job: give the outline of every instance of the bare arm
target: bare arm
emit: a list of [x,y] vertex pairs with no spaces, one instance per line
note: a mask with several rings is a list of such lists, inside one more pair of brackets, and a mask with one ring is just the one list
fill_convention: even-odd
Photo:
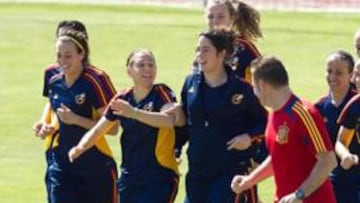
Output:
[[260,182],[273,175],[273,169],[271,161],[271,156],[268,156],[257,168],[248,175],[244,176],[240,175],[235,176],[232,181],[231,186],[234,192],[238,194],[250,188],[256,184]]
[[112,128],[117,125],[118,125],[118,121],[112,121],[108,120],[103,116],[95,125],[95,126],[88,131],[76,146],[71,149],[68,154],[70,161],[72,162],[77,158],[83,153],[90,148],[103,136]]
[[51,123],[51,106],[49,102],[47,102],[44,107],[41,118],[41,121],[49,124]]
[[[93,119],[81,116],[72,112],[72,110],[63,104],[61,104],[61,107],[57,109],[57,113],[61,121],[67,124],[77,125],[86,129],[90,129],[100,120],[98,119]],[[116,135],[118,131],[117,125],[116,127],[109,129],[108,134]],[[105,109],[105,107],[104,107],[97,109],[98,114],[101,115]]]
[[114,114],[116,115],[120,115],[125,117],[135,119],[139,121],[147,124],[154,127],[163,127],[172,128],[178,123],[176,122],[180,122],[180,111],[171,111],[172,108],[175,108],[176,104],[174,103],[168,103],[163,106],[160,111],[161,112],[151,112],[139,109],[137,109],[133,107],[127,102],[123,100],[119,99],[117,99],[111,103],[111,109],[114,110]]
[[[331,152],[321,152],[316,155],[317,161],[312,170],[310,174],[305,180],[299,187],[298,190],[300,190],[301,189],[304,193],[305,198],[307,197],[317,190],[324,182],[328,177],[328,175],[331,171],[336,165],[337,164],[334,152],[330,151]],[[302,202],[301,200],[296,197],[296,191],[294,191],[294,192],[287,195],[286,195],[279,200],[279,203],[293,203]]]
[[310,174],[300,186],[299,188],[303,189],[306,197],[307,196],[308,196],[318,189],[324,182],[328,177],[328,174],[335,168],[337,164],[335,155],[333,151],[329,151],[331,152],[323,152],[319,153],[316,155],[317,161]]
[[354,165],[359,164],[359,158],[357,155],[353,154],[349,151],[348,147],[355,133],[355,129],[349,129],[345,127],[341,126],[339,130],[338,138],[335,145],[335,151],[338,156],[341,160],[341,165],[345,170],[349,169]]
[[273,169],[271,160],[271,156],[269,156],[250,174],[249,173],[249,177],[253,183],[253,185],[254,185],[272,176],[273,176]]
[[41,138],[43,139],[48,135],[52,134],[55,130],[56,127],[57,129],[58,123],[56,117],[52,117],[52,112],[50,103],[46,103],[43,110],[42,115],[39,121],[38,121],[34,124],[33,129],[35,133],[36,136]]
[[163,107],[163,112],[164,112],[175,117],[175,126],[181,127],[185,125],[186,123],[186,117],[181,104],[175,103],[170,103],[172,104]]
[[[316,155],[317,161],[315,165],[310,174],[300,186],[297,190],[301,189],[304,193],[305,195],[305,199],[307,197],[317,190],[324,182],[328,177],[332,169],[334,169],[337,163],[336,162],[335,154],[332,150],[331,152],[321,152]],[[286,195],[279,200],[279,203],[289,203],[302,202],[302,200],[298,199],[296,196],[296,191],[294,191],[294,192],[287,195]]]

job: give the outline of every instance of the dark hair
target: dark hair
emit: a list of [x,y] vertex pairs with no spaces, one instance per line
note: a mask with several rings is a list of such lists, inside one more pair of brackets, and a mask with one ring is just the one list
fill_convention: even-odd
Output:
[[260,80],[262,80],[270,85],[275,88],[278,88],[289,85],[289,80],[287,72],[284,66],[280,60],[275,57],[271,56],[267,57],[261,57],[261,56],[251,62],[251,68],[253,75],[254,81],[257,82]]
[[70,41],[75,44],[75,45],[77,49],[78,53],[84,53],[84,57],[83,62],[84,65],[88,65],[90,63],[89,60],[89,47],[87,41],[86,35],[82,32],[77,31],[73,30],[62,30],[59,34],[57,40],[64,41]]
[[143,53],[145,55],[149,56],[154,62],[155,64],[156,62],[155,57],[153,53],[153,52],[148,49],[139,49],[132,51],[127,58],[126,62],[126,66],[128,67],[133,65],[133,59],[135,55],[139,53]]
[[86,40],[88,40],[88,34],[85,26],[81,21],[75,20],[64,20],[59,22],[57,27],[56,30],[56,37],[58,37],[60,33],[59,33],[61,29],[67,29],[74,30],[80,32],[81,32],[86,36]]
[[338,50],[329,55],[333,55],[337,56],[346,63],[347,63],[348,67],[348,69],[349,73],[353,72],[354,67],[355,63],[355,62],[351,54],[343,50]]
[[200,32],[199,36],[203,36],[210,40],[211,44],[214,46],[218,53],[224,50],[226,51],[226,57],[231,57],[233,54],[235,49],[234,46],[235,33],[233,31],[225,29],[226,28],[217,27],[204,32]]

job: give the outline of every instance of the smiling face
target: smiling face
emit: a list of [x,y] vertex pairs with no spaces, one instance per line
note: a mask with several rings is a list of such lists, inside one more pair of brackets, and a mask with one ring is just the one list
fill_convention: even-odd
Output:
[[198,42],[196,50],[196,61],[197,61],[199,65],[201,70],[205,73],[209,73],[214,71],[223,64],[223,63],[225,56],[225,50],[220,52],[218,52],[214,46],[208,38],[204,36],[200,36]]
[[152,55],[144,51],[140,51],[133,54],[128,65],[128,72],[129,76],[133,79],[135,85],[137,85],[145,87],[152,87],[153,84],[156,77],[156,71],[157,69],[155,61]]
[[343,93],[347,91],[350,85],[351,74],[349,66],[350,65],[337,54],[333,54],[332,56],[331,54],[327,60],[326,67],[326,78],[330,91],[336,93]]
[[76,73],[80,70],[82,69],[82,61],[84,57],[84,55],[82,51],[81,51],[76,47],[75,43],[70,40],[59,38],[56,43],[57,62],[62,69],[65,75],[68,74],[72,74]]
[[223,3],[213,3],[209,5],[206,10],[205,13],[206,20],[209,28],[212,29],[217,26],[231,27],[229,26],[231,26],[233,22],[233,18],[230,14],[230,12],[227,6]]

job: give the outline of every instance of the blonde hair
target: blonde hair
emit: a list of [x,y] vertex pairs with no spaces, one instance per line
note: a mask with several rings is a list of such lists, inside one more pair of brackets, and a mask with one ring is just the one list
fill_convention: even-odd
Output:
[[156,64],[155,56],[154,56],[153,52],[148,49],[139,49],[132,51],[129,55],[126,61],[126,65],[127,67],[131,67],[133,64],[134,55],[135,56],[139,54],[146,55],[144,56],[149,56],[154,63]]

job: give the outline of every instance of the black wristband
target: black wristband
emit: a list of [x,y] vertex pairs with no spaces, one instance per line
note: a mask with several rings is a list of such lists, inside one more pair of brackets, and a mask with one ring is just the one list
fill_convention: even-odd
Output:
[[296,198],[300,200],[304,200],[305,198],[305,193],[303,189],[297,189],[295,192],[295,194]]

